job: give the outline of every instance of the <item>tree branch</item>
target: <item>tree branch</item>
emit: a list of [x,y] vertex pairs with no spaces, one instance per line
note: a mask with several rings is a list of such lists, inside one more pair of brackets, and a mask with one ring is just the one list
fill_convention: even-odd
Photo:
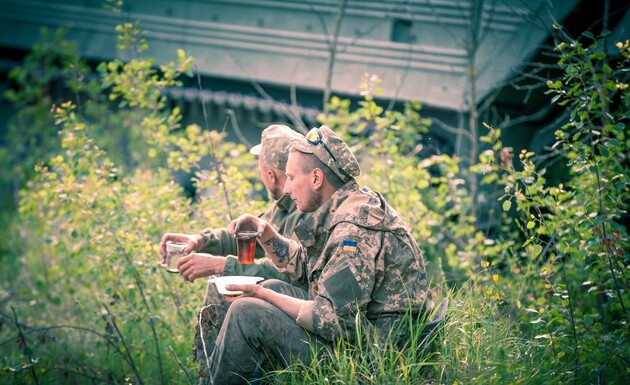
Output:
[[338,43],[341,26],[345,12],[347,0],[339,0],[338,12],[335,19],[335,26],[334,28],[332,44],[329,48],[329,54],[327,68],[326,81],[324,90],[323,101],[322,99],[324,113],[328,113],[328,102],[330,98],[334,65],[335,65],[337,45]]

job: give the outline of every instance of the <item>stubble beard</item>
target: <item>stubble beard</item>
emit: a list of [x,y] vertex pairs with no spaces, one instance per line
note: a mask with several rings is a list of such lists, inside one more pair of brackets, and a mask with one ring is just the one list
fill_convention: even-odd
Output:
[[315,191],[309,191],[307,198],[304,202],[303,200],[304,207],[301,208],[300,211],[306,213],[313,212],[317,210],[322,204],[322,196]]

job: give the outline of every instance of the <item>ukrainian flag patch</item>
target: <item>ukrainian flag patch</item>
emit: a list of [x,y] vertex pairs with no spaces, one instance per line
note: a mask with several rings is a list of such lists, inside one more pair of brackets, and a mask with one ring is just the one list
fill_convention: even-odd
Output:
[[348,240],[344,240],[342,244],[342,250],[346,252],[356,252],[357,248],[357,242],[355,241]]

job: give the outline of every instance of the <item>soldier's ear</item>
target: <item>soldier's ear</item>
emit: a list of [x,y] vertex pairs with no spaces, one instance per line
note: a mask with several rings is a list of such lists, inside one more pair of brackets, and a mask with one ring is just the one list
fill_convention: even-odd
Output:
[[278,180],[277,176],[274,170],[273,169],[269,169],[268,168],[267,173],[271,182],[274,183]]
[[315,168],[312,172],[312,180],[313,188],[316,190],[322,187],[322,186],[324,182],[324,176],[323,171],[319,168]]

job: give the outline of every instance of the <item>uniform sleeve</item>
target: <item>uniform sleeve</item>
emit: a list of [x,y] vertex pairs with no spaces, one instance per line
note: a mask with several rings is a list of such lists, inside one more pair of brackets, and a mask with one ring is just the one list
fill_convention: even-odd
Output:
[[304,328],[328,340],[332,340],[338,337],[342,337],[353,340],[356,335],[356,316],[358,312],[364,311],[371,300],[371,296],[375,283],[375,278],[377,274],[376,257],[381,247],[381,238],[376,232],[345,223],[337,226],[333,231],[323,251],[326,262],[321,270],[314,270],[316,296],[312,301],[307,302],[301,307],[297,321]]
[[202,247],[198,252],[224,256],[229,254],[236,255],[237,251],[236,240],[229,235],[226,228],[220,228],[218,229],[206,229],[200,232],[204,242]]
[[277,268],[273,265],[269,259],[263,258],[256,260],[254,264],[244,265],[239,264],[237,258],[233,256],[228,256],[226,260],[225,268],[223,276],[236,275],[259,276],[268,279],[278,279],[290,283],[290,278],[287,276],[279,272]]
[[293,240],[289,240],[289,261],[287,265],[283,267],[276,267],[281,273],[289,277],[294,281],[305,283],[307,278],[305,277],[306,267],[306,252],[300,243]]

